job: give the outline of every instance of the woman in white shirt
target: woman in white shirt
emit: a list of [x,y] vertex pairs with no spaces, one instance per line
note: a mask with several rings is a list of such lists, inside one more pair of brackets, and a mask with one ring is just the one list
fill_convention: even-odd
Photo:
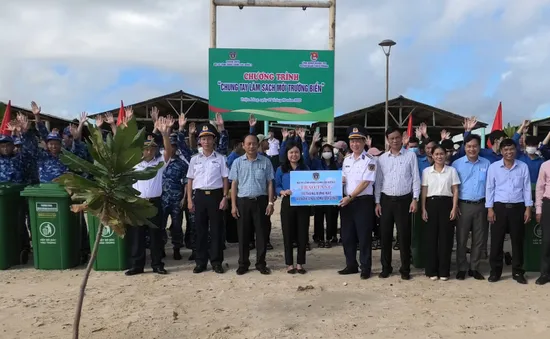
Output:
[[444,281],[448,280],[450,276],[451,257],[454,237],[454,224],[451,222],[458,217],[458,185],[461,183],[456,169],[450,166],[445,165],[446,151],[441,145],[437,145],[432,150],[432,156],[434,161],[434,165],[424,169],[422,176],[422,218],[426,222],[425,253],[426,262],[425,267],[425,274],[432,280],[440,279]]

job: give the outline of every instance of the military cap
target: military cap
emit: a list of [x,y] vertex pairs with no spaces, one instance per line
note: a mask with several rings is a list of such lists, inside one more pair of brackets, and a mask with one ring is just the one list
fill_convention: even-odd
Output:
[[144,144],[145,147],[158,147],[159,143],[158,142],[155,134],[153,133],[148,133],[146,136],[146,138]]
[[210,123],[206,123],[199,127],[199,132],[198,137],[209,136],[209,135],[214,137],[217,138],[219,134],[218,133],[217,129],[211,124]]
[[13,140],[15,146],[23,145],[22,144],[21,138],[17,137],[13,138],[14,142]]
[[70,127],[68,127],[68,126],[64,128],[63,131],[63,135],[66,136],[72,136],[71,132]]
[[348,138],[351,139],[356,139],[360,138],[364,139],[366,138],[366,134],[364,129],[362,126],[358,125],[350,125],[347,130]]
[[0,143],[11,143],[9,142],[13,143],[14,141],[12,137],[8,135],[4,135],[0,134]]
[[62,141],[62,139],[59,135],[58,133],[51,132],[47,135],[46,142],[54,140],[61,141]]

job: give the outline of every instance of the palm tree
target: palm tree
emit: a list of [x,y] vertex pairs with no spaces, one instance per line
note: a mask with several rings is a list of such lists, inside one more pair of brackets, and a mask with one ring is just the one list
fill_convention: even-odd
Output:
[[154,225],[147,219],[156,215],[157,209],[148,201],[138,197],[140,193],[131,186],[139,180],[147,180],[153,178],[162,164],[153,168],[137,172],[133,168],[141,161],[144,142],[145,128],[138,131],[136,120],[132,117],[125,126],[118,129],[115,135],[108,134],[105,141],[100,129],[89,124],[90,141],[86,141],[88,150],[94,159],[93,164],[82,159],[65,150],[60,157],[63,163],[73,172],[87,173],[92,175],[93,179],[88,179],[73,173],[67,173],[54,180],[59,184],[63,185],[73,200],[81,203],[70,207],[75,212],[80,212],[84,210],[98,218],[100,222],[91,255],[80,288],[73,328],[73,339],[79,339],[79,327],[85,290],[92,267],[96,258],[104,226],[108,226],[121,237],[125,236],[126,226]]

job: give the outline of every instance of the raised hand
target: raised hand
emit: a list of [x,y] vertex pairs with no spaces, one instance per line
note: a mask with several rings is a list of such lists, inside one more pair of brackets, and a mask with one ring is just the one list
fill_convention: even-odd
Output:
[[189,131],[190,135],[193,134],[197,133],[196,132],[196,126],[195,122],[191,122],[189,126]]
[[526,134],[528,131],[530,124],[530,120],[524,120],[521,125],[519,130],[518,131],[519,134]]
[[80,124],[82,124],[87,121],[88,117],[88,116],[87,112],[82,112],[80,116],[80,120],[79,118]]
[[220,132],[224,130],[224,120],[221,113],[216,113],[216,119],[215,124],[216,122],[217,127]]
[[19,131],[22,133],[26,133],[28,130],[30,126],[30,124],[27,116],[19,112],[17,115],[16,119],[17,119],[19,126]]
[[110,112],[109,112],[105,114],[105,120],[107,123],[107,124],[111,125],[115,124],[115,120],[112,113]]
[[319,132],[315,132],[313,136],[312,143],[316,143],[320,141],[321,141],[321,136]]
[[283,140],[286,140],[288,137],[289,133],[287,129],[288,128],[283,128],[282,131]]
[[418,140],[421,140],[422,138],[422,133],[420,129],[421,128],[416,128],[415,131],[415,135]]
[[402,144],[406,146],[409,142],[410,138],[407,132],[403,132],[402,139]]
[[464,121],[463,126],[465,130],[465,131],[469,132],[473,130],[475,127],[477,123],[477,119],[475,116],[471,116],[473,117],[465,118]]
[[37,103],[33,101],[31,103],[31,110],[34,116],[41,114],[41,107],[37,105]]
[[175,119],[170,115],[169,114],[166,118],[165,116],[164,122],[171,130],[172,128],[175,123]]
[[442,140],[446,140],[450,139],[450,133],[448,132],[444,129],[443,130],[442,129],[440,133],[441,139]]
[[372,146],[372,139],[368,134],[366,137],[366,143],[367,147],[371,148]]
[[250,114],[249,119],[249,125],[250,127],[254,127],[257,123],[257,120],[253,114]]
[[158,120],[159,116],[159,111],[157,107],[156,106],[152,107],[152,108],[150,113],[152,121],[155,122]]
[[168,118],[164,117],[159,117],[159,118],[155,126],[163,136],[169,136],[171,132],[171,126],[174,122],[173,119]]
[[186,117],[183,113],[179,115],[178,120],[178,125],[180,130],[182,131],[184,128],[187,122],[187,118]]
[[[127,121],[131,120],[133,116],[134,113],[133,110],[132,106],[129,106],[125,108],[125,115],[127,119]],[[127,127],[127,122],[126,125]]]
[[419,131],[420,129],[421,134],[424,138],[428,138],[427,129],[428,129],[426,124],[425,123],[421,123],[419,126]]
[[105,120],[103,115],[98,115],[95,120],[96,120],[96,123],[97,127],[100,127],[104,124]]

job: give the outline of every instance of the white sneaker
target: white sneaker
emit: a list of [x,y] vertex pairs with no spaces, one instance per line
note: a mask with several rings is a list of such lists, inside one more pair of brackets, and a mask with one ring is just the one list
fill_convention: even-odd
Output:
[[440,280],[444,281],[448,281],[449,279],[449,277],[441,277]]
[[430,278],[430,280],[435,281],[439,279],[438,276],[433,276],[428,278]]

